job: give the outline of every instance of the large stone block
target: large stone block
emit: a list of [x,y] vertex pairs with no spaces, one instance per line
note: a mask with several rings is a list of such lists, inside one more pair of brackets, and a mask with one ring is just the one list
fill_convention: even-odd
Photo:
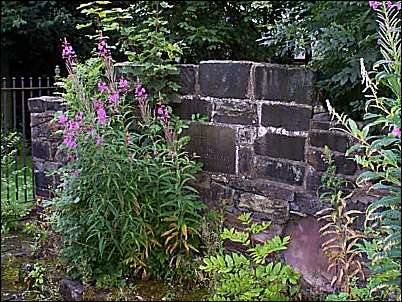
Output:
[[[356,172],[357,166],[355,162],[351,159],[347,159],[344,155],[334,155],[334,163],[336,167],[336,173],[348,175],[352,175]],[[327,166],[323,159],[323,153],[322,151],[310,148],[307,154],[307,162],[316,170],[321,172],[326,170]]]
[[289,101],[293,101],[300,104],[312,104],[312,102],[315,97],[314,86],[313,87],[314,79],[314,73],[310,70],[306,68],[280,65],[274,64],[260,64],[255,66],[254,96],[258,99]]
[[50,149],[49,144],[45,141],[40,141],[34,140],[31,145],[32,155],[34,157],[40,158],[42,159],[49,160],[50,158]]
[[183,119],[187,120],[191,120],[193,115],[199,114],[201,116],[206,116],[210,122],[213,106],[211,102],[203,100],[197,97],[190,100],[182,98],[179,103],[172,103],[171,105],[174,113],[181,117]]
[[282,135],[271,133],[267,133],[266,135],[257,139],[254,144],[254,149],[257,154],[267,156],[278,158],[288,159],[298,161],[304,161],[305,143],[305,137],[291,136]]
[[179,64],[180,76],[180,84],[181,86],[180,93],[184,95],[195,94],[196,92],[195,90],[197,82],[198,70],[198,65],[186,64],[181,64],[180,66]]
[[230,186],[239,190],[250,192],[260,195],[263,195],[272,199],[285,200],[291,202],[294,198],[294,192],[293,188],[285,184],[275,182],[263,179],[246,179],[237,177],[230,180],[229,183]]
[[324,208],[325,205],[319,200],[315,192],[305,192],[301,191],[299,192],[295,192],[294,199],[290,206],[292,211],[293,210],[309,215],[313,215],[320,210]]
[[249,125],[256,124],[258,120],[257,113],[257,104],[246,101],[233,101],[224,100],[215,102],[215,113],[213,119],[214,122],[233,124]]
[[246,147],[240,147],[238,151],[238,171],[239,175],[247,176],[251,176],[253,172],[254,164],[254,151],[252,148]]
[[350,141],[348,137],[344,134],[340,132],[336,131],[319,131],[313,130],[309,133],[310,139],[310,145],[317,147],[323,147],[326,145],[333,151],[345,152],[350,146]]
[[249,62],[214,61],[202,61],[199,66],[199,83],[202,96],[207,96],[229,98],[245,99],[247,95],[247,90],[249,82],[251,63]]
[[305,167],[306,166],[288,162],[277,161],[269,159],[263,158],[258,158],[256,169],[257,171],[257,177],[264,178],[280,182],[284,182],[291,185],[302,185],[303,183],[305,172]]
[[185,132],[185,133],[191,137],[191,142],[187,145],[187,149],[190,153],[194,153],[199,156],[202,163],[204,164],[203,169],[206,171],[231,174],[235,174],[236,156],[236,149],[235,145],[236,133],[235,129],[227,127],[205,124],[203,123],[193,122]]
[[240,196],[238,205],[239,209],[245,209],[249,211],[261,213],[269,219],[278,224],[282,224],[286,223],[289,218],[289,205],[288,201],[284,200],[276,199],[271,199],[265,196],[246,192],[241,194]]
[[280,127],[284,128],[288,130],[298,131],[303,130],[308,130],[309,128],[310,121],[312,110],[308,108],[302,107],[290,106],[275,104],[262,104],[261,124],[264,126]]

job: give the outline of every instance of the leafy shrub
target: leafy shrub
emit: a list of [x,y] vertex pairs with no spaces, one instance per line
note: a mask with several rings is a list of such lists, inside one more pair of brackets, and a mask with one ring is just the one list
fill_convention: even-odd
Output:
[[[70,75],[64,82],[66,92],[64,96],[69,106],[68,112],[57,117],[63,136],[63,143],[60,148],[68,154],[69,164],[61,169],[63,183],[58,198],[53,200],[56,229],[63,237],[62,257],[68,262],[68,270],[73,276],[98,277],[104,275],[129,274],[138,273],[144,278],[155,277],[184,268],[192,253],[197,250],[199,239],[200,210],[204,206],[197,200],[197,191],[188,184],[200,169],[183,149],[189,137],[178,137],[184,125],[177,118],[171,117],[165,106],[161,104],[151,108],[146,90],[139,81],[128,82],[124,77],[116,78],[112,59],[105,38],[100,35],[97,56],[88,60],[84,64],[78,63],[72,47],[65,41],[63,52]],[[135,105],[130,105],[126,101],[134,89]],[[135,112],[139,112],[139,117],[134,117]]]
[[363,99],[359,59],[363,56],[369,64],[373,64],[380,56],[377,44],[378,35],[376,34],[377,26],[371,10],[364,1],[318,1],[314,2],[296,1],[286,7],[282,18],[275,19],[275,25],[269,25],[260,42],[275,53],[276,60],[288,63],[292,61],[294,54],[305,52],[311,66],[318,71],[318,87],[326,97],[330,98],[337,110],[354,114],[356,118],[361,118],[364,104]]
[[[359,128],[355,121],[343,114],[339,115],[327,101],[331,114],[346,127],[346,131],[356,138],[357,143],[348,151],[365,170],[357,179],[358,184],[369,184],[371,190],[380,190],[384,192],[383,196],[369,205],[366,212],[366,231],[368,238],[365,243],[360,246],[371,261],[370,266],[375,287],[369,292],[390,297],[393,295],[400,300],[400,262],[401,186],[401,143],[400,139],[401,117],[401,59],[400,20],[399,16],[400,4],[390,6],[388,2],[370,2],[370,4],[377,13],[378,17],[381,53],[383,58],[374,65],[374,72],[368,73],[361,59],[361,67],[367,100],[365,107],[365,124],[363,128]],[[390,91],[390,94],[383,95],[384,91]]]
[[242,244],[248,247],[248,252],[250,252],[250,258],[235,252],[225,254],[221,253],[214,256],[206,256],[203,260],[204,264],[199,268],[211,274],[213,285],[213,293],[210,298],[215,301],[239,301],[243,300],[264,301],[282,301],[294,296],[298,291],[298,285],[299,273],[293,271],[291,267],[279,261],[266,262],[267,258],[272,256],[279,251],[285,250],[290,238],[289,236],[282,238],[276,236],[262,244],[256,244],[252,243],[251,235],[259,233],[265,230],[271,224],[267,222],[257,223],[253,223],[249,213],[244,213],[239,216],[242,223],[248,226],[245,232],[225,228],[220,235],[221,240],[228,240]]
[[[21,169],[15,169],[15,164],[14,157],[17,151],[16,146],[19,142],[19,137],[15,132],[2,133],[1,134],[1,219],[2,223],[1,232],[1,236],[6,235],[9,231],[14,230],[18,227],[20,218],[25,217],[29,212],[29,205],[20,201],[16,201],[14,196],[11,196],[16,192],[15,181],[15,177],[18,177],[21,173]],[[8,186],[10,196],[7,196],[7,188]]]

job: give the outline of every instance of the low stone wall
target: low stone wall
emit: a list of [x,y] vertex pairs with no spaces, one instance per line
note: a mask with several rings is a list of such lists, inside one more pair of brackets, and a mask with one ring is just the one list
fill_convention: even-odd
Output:
[[354,162],[345,158],[344,153],[351,143],[350,138],[342,132],[331,130],[334,124],[330,122],[327,113],[317,112],[318,104],[314,88],[314,73],[306,67],[246,62],[218,61],[206,61],[196,65],[183,65],[181,70],[182,96],[179,103],[174,105],[174,111],[185,119],[191,120],[193,115],[199,114],[205,117],[207,121],[190,121],[188,132],[192,139],[188,147],[189,151],[198,155],[204,164],[204,173],[200,177],[197,186],[205,200],[213,206],[222,199],[227,205],[228,215],[237,215],[238,211],[249,210],[253,212],[255,218],[268,219],[279,225],[286,225],[292,210],[301,214],[312,214],[321,208],[315,193],[319,185],[320,177],[325,168],[321,155],[326,144],[334,151],[337,172],[351,178],[357,170]]

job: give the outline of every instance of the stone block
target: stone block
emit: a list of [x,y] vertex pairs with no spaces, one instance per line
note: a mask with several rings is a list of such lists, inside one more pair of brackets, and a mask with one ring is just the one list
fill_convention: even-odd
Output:
[[186,95],[195,94],[195,88],[197,83],[198,69],[198,65],[186,64],[182,64],[178,66],[180,71],[180,82],[179,84],[181,85],[180,94]]
[[251,176],[253,172],[254,164],[254,151],[252,148],[246,147],[240,147],[238,151],[238,171],[239,175],[246,176]]
[[258,123],[257,108],[257,104],[246,101],[232,101],[222,100],[215,103],[215,113],[212,121],[216,122],[230,124],[252,125]]
[[322,173],[318,173],[314,168],[310,167],[308,167],[306,173],[306,181],[305,186],[306,190],[315,193],[321,184],[321,177]]
[[[320,210],[324,208],[322,207],[324,206],[315,193],[316,192],[295,192],[294,199],[293,203],[296,205],[295,210],[298,209],[297,211],[301,212],[301,213],[309,215],[313,215]],[[291,207],[292,209],[292,204]]]
[[276,64],[259,64],[255,66],[254,81],[254,97],[257,99],[276,100],[285,101],[293,101],[300,104],[307,104],[311,105],[314,98],[315,98],[314,83],[314,73],[310,70],[306,68],[280,65]]
[[46,175],[44,171],[35,171],[35,176],[34,174],[35,182],[35,187],[38,188],[45,189],[49,189],[52,185],[52,178]]
[[[344,155],[334,155],[333,160],[334,158],[334,163],[336,167],[336,173],[348,175],[352,175],[357,171],[357,166],[355,162],[351,159],[346,158]],[[321,172],[326,170],[327,166],[323,159],[323,151],[317,150],[310,148],[307,154],[307,162],[317,171]]]
[[233,204],[234,191],[235,190],[227,186],[222,185],[218,183],[213,182],[212,181],[210,191],[211,189],[211,201],[214,205],[218,206],[221,204],[229,205]]
[[39,97],[35,98],[32,98],[28,99],[28,104],[29,112],[34,113],[44,112],[46,107],[45,106],[43,99]]
[[229,185],[234,188],[245,191],[250,192],[268,197],[271,199],[276,199],[290,201],[294,200],[294,192],[293,188],[284,184],[278,183],[271,181],[263,179],[253,179],[253,180],[237,177],[229,181]]
[[333,151],[345,152],[350,146],[350,142],[348,137],[344,134],[340,132],[336,131],[322,131],[312,130],[309,135],[310,137],[310,145],[317,147],[323,147],[326,145]]
[[199,82],[201,93],[201,95],[205,96],[243,99],[247,97],[247,90],[249,82],[251,63],[249,62],[214,61],[202,61],[199,66]]
[[280,182],[284,182],[291,185],[296,185],[298,186],[303,184],[305,172],[305,166],[293,163],[273,160],[259,157],[257,161],[256,169],[257,177],[259,178],[263,178]]
[[275,104],[262,104],[261,124],[264,126],[279,127],[294,131],[307,130],[309,129],[310,121],[312,110],[308,108],[292,106],[281,105]]
[[232,174],[235,174],[236,156],[236,148],[235,144],[236,136],[236,130],[228,127],[205,124],[204,123],[192,122],[184,134],[191,136],[191,141],[186,147],[190,155],[194,153],[199,156],[199,160],[203,163],[203,167],[204,171]]
[[238,131],[237,144],[243,146],[249,146],[253,144],[255,140],[257,133],[257,129],[258,128],[250,126],[252,127],[246,127],[238,128]]
[[35,157],[47,160],[51,159],[50,158],[50,151],[49,144],[45,141],[41,141],[33,140],[31,144],[32,156]]
[[263,215],[277,224],[283,224],[287,222],[289,218],[289,205],[288,201],[284,200],[276,199],[271,199],[265,196],[251,193],[247,192],[240,195],[238,206],[239,209],[245,209],[252,212],[258,212],[263,214]]
[[192,120],[192,115],[198,114],[201,116],[206,116],[210,122],[213,108],[212,103],[208,101],[202,100],[197,97],[191,100],[183,99],[183,97],[179,103],[172,103],[171,106],[175,114],[186,120]]
[[267,133],[266,135],[257,139],[254,144],[254,149],[257,154],[267,156],[278,158],[288,159],[298,161],[304,161],[305,143],[305,137],[291,136],[282,135],[271,133]]

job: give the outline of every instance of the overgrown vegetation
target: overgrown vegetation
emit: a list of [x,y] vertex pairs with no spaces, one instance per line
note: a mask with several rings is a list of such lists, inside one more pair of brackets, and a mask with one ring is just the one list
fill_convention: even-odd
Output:
[[[401,130],[401,49],[399,7],[385,2],[371,2],[370,4],[377,14],[380,31],[380,47],[382,59],[376,63],[370,73],[366,71],[363,58],[361,61],[361,72],[363,76],[364,90],[367,100],[365,107],[365,124],[363,128],[359,128],[354,120],[343,114],[338,114],[327,101],[329,109],[334,118],[345,126],[347,132],[357,140],[356,144],[348,151],[365,170],[357,179],[357,184],[369,184],[371,190],[383,192],[382,197],[370,204],[367,209],[366,216],[365,231],[367,238],[359,247],[366,254],[370,261],[369,267],[372,273],[370,296],[401,300],[400,281],[400,258],[401,190]],[[390,94],[384,93],[390,90]]]
[[290,266],[283,263],[279,260],[278,252],[285,250],[290,240],[289,236],[283,237],[275,236],[271,239],[261,244],[255,242],[252,235],[260,233],[269,227],[271,223],[269,222],[256,223],[252,221],[251,213],[242,213],[238,218],[246,227],[245,231],[224,228],[220,236],[221,241],[229,240],[235,243],[239,243],[248,248],[247,250],[250,254],[250,258],[238,252],[229,253],[220,251],[217,255],[206,256],[203,260],[203,264],[200,268],[209,273],[212,285],[212,292],[209,297],[214,301],[241,301],[245,300],[258,301],[284,301],[295,297],[299,290],[298,281],[300,274],[294,271]]
[[[159,98],[155,106],[148,101],[148,93],[139,80],[129,82],[124,77],[116,78],[111,54],[104,37],[100,35],[97,54],[83,64],[77,62],[73,48],[65,41],[63,52],[70,75],[63,83],[66,90],[64,97],[69,105],[69,111],[57,118],[63,137],[62,149],[69,154],[70,162],[62,170],[63,185],[60,189],[58,198],[53,200],[56,229],[63,237],[62,257],[68,262],[68,271],[74,277],[93,278],[111,274],[159,278],[172,274],[177,277],[176,281],[191,276],[191,254],[198,251],[199,239],[200,210],[204,207],[197,197],[197,192],[189,184],[200,168],[183,149],[189,138],[177,136],[185,125],[169,113]],[[134,94],[134,104],[126,102],[129,94]],[[137,111],[137,120],[133,116]]]

